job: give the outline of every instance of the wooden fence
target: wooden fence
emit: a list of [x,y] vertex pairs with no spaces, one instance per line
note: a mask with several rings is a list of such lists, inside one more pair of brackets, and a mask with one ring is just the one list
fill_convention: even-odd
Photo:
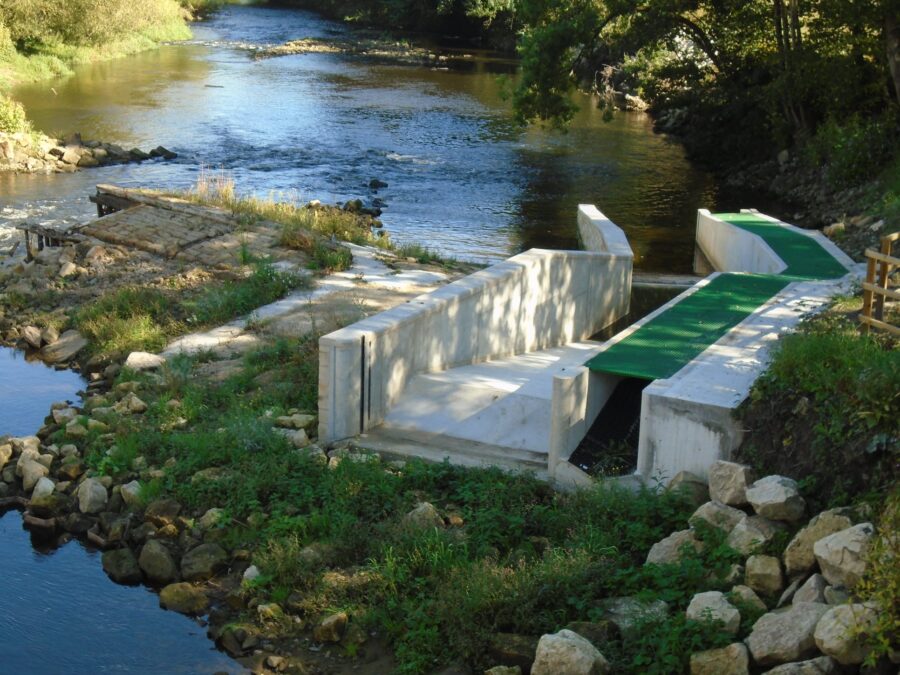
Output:
[[900,231],[881,238],[881,252],[870,249],[866,249],[867,267],[866,279],[863,285],[863,306],[860,318],[863,334],[868,333],[870,327],[881,329],[900,336],[900,328],[884,320],[884,308],[886,299],[900,300],[900,291],[889,288],[892,268],[900,267],[900,258],[892,256],[893,243],[900,238]]

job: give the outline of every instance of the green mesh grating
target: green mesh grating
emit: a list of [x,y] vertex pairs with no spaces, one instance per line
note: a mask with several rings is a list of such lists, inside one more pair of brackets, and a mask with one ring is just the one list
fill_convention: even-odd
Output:
[[848,272],[834,257],[815,240],[754,214],[742,213],[721,213],[714,217],[759,236],[782,258],[788,267],[779,275],[723,274],[638,329],[629,336],[587,362],[592,370],[630,377],[649,379],[664,379],[672,376],[791,282],[803,279],[830,279],[844,276]]
[[593,358],[585,364],[593,370],[619,375],[653,380],[671,377],[685,365],[791,282],[788,278],[777,276],[734,274],[723,274],[644,325],[629,336]]
[[740,213],[713,214],[717,218],[761,237],[788,266],[781,275],[805,279],[828,279],[842,277],[848,272],[829,252],[813,239],[754,214]]

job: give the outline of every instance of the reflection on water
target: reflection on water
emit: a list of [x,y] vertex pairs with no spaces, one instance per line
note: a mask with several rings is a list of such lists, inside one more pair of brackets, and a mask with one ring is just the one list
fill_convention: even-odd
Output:
[[162,144],[181,154],[175,162],[113,167],[46,179],[0,176],[0,226],[16,212],[52,201],[55,216],[90,217],[86,196],[95,182],[111,181],[132,185],[189,187],[195,180],[199,164],[223,168],[233,174],[240,189],[260,194],[284,190],[327,201],[374,197],[367,186],[373,177],[390,183],[378,196],[389,205],[383,219],[396,240],[416,241],[464,258],[496,259],[532,246],[559,248],[575,245],[575,210],[578,203],[593,202],[626,229],[636,248],[639,268],[685,272],[690,266],[695,208],[747,205],[724,203],[713,179],[689,165],[680,146],[654,134],[645,115],[619,114],[608,124],[590,99],[582,97],[582,108],[568,133],[516,129],[498,92],[498,76],[510,72],[511,62],[478,52],[446,69],[404,65],[331,54],[307,54],[255,61],[247,45],[267,45],[305,36],[347,36],[345,27],[297,10],[231,6],[195,29],[195,40],[122,60],[79,68],[76,77],[19,87],[14,94],[24,102],[38,128],[52,132],[82,131],[85,136],[146,148]]

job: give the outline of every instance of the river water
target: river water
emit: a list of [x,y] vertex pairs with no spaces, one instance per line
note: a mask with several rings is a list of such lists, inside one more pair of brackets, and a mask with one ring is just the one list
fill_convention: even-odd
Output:
[[149,149],[161,144],[180,153],[178,160],[98,169],[62,176],[0,176],[0,228],[24,217],[52,223],[89,218],[94,211],[86,198],[96,183],[184,188],[194,184],[201,165],[232,173],[239,191],[264,195],[273,192],[328,201],[375,197],[367,186],[374,177],[389,183],[377,196],[388,204],[383,219],[396,242],[416,242],[465,259],[495,260],[531,247],[570,248],[576,245],[575,214],[577,203],[592,202],[626,230],[636,250],[636,265],[643,270],[690,271],[696,209],[748,207],[747,195],[727,195],[710,175],[691,166],[679,144],[653,132],[645,114],[619,113],[607,124],[591,97],[580,97],[581,108],[567,134],[535,128],[522,131],[511,122],[508,105],[498,94],[500,78],[514,74],[513,62],[476,51],[444,68],[413,66],[335,54],[310,54],[255,60],[246,46],[275,44],[299,37],[347,37],[348,29],[304,11],[231,5],[207,22],[194,26],[195,40],[128,58],[79,68],[74,77],[22,86],[13,91],[40,130],[57,135],[80,131],[85,137]]

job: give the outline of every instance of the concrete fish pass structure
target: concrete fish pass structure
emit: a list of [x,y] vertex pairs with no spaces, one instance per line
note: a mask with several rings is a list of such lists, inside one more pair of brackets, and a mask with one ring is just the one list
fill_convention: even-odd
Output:
[[581,205],[576,216],[584,251],[530,250],[410,301],[320,338],[319,439],[328,442],[357,436],[359,445],[390,454],[474,466],[490,466],[530,471],[564,489],[592,483],[593,478],[568,461],[624,377],[637,377],[650,381],[642,393],[636,478],[668,478],[685,469],[704,476],[714,460],[729,458],[743,436],[732,414],[766,366],[768,349],[778,335],[793,328],[803,316],[824,306],[856,274],[856,264],[819,233],[802,230],[749,210],[736,214],[698,213],[696,247],[716,271],[644,318],[605,341],[590,338],[629,313],[634,255],[623,231],[593,206]]

